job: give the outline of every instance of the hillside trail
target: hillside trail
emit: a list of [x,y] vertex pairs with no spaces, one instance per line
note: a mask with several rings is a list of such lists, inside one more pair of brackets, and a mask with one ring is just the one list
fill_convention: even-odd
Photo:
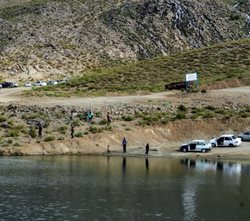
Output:
[[90,107],[101,107],[111,105],[147,103],[168,101],[176,105],[181,103],[187,105],[199,105],[199,103],[203,103],[216,105],[220,106],[221,104],[226,103],[240,104],[250,105],[250,85],[245,87],[230,88],[224,89],[214,90],[210,90],[206,93],[185,93],[178,91],[169,91],[158,93],[153,93],[140,95],[114,96],[90,97],[26,97],[22,94],[24,90],[29,90],[30,88],[19,87],[19,88],[4,89],[0,90],[0,104],[5,105],[12,103],[23,105],[37,105],[45,107],[55,106],[56,105]]

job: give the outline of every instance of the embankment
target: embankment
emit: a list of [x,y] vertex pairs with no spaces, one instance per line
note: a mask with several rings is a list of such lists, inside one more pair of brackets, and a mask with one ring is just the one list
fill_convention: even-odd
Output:
[[128,131],[123,130],[120,128],[115,128],[111,131],[106,131],[101,133],[85,135],[84,137],[59,141],[43,142],[36,142],[36,140],[32,140],[31,143],[26,143],[20,147],[0,147],[0,155],[43,155],[84,154],[102,154],[106,153],[107,145],[110,145],[110,150],[114,153],[121,153],[121,141],[123,137],[126,137],[128,141],[128,153],[144,146],[148,143],[156,150],[167,153],[176,152],[177,149],[180,142],[188,141],[194,139],[210,139],[226,133],[234,133],[236,134],[246,129],[250,129],[250,118],[240,119],[232,118],[230,119],[221,119],[223,120],[214,119],[182,120],[171,122],[164,126],[155,126],[135,127]]

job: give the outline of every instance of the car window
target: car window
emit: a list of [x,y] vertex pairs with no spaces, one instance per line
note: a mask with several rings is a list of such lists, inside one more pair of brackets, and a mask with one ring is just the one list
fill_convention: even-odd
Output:
[[225,137],[225,141],[226,139],[227,141],[232,139],[229,137]]
[[232,136],[233,139],[236,139],[236,136]]

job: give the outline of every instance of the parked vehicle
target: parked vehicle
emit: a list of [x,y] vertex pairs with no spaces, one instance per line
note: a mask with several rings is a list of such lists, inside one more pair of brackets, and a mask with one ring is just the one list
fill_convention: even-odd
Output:
[[61,79],[56,81],[60,84],[61,83],[65,83],[70,80],[67,78],[62,79],[64,80]]
[[13,82],[3,82],[2,84],[2,88],[11,88],[15,87]]
[[58,83],[58,81],[52,80],[50,81],[49,82],[48,80],[47,85],[57,85]]
[[179,147],[180,151],[185,152],[193,151],[198,152],[196,151],[201,152],[207,152],[211,150],[212,148],[211,143],[209,143],[204,140],[194,140],[190,142],[191,143],[182,144],[180,148]]
[[32,83],[31,82],[27,82],[23,85],[26,87],[32,87]]
[[165,85],[165,89],[168,90],[177,90],[186,89],[186,82],[175,82]]
[[247,132],[244,132],[238,135],[239,139],[240,137],[242,141],[250,141],[250,131],[245,131]]
[[234,135],[231,134],[227,135],[223,135],[216,139],[214,139],[210,140],[210,144],[211,142],[212,147],[220,146],[224,147],[222,146],[226,146],[233,147],[238,146],[242,143],[241,138],[238,138]]
[[38,81],[33,84],[35,86],[46,86],[48,84],[46,82],[42,81]]
[[18,83],[14,82],[13,81],[13,86],[16,87],[20,86],[19,85]]

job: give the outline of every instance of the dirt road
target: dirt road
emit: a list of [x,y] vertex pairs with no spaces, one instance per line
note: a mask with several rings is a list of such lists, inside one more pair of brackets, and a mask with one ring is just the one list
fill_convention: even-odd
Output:
[[29,105],[53,106],[57,105],[76,106],[80,106],[97,107],[101,106],[114,105],[136,103],[140,103],[167,101],[175,103],[181,103],[189,105],[196,105],[199,103],[219,105],[230,102],[237,104],[242,103],[250,106],[250,86],[246,87],[231,88],[218,90],[211,90],[204,94],[198,93],[188,94],[178,91],[169,91],[144,95],[120,96],[93,97],[72,97],[68,98],[52,97],[26,97],[21,95],[24,90],[28,90],[31,88],[24,88],[24,87],[8,89],[4,89],[0,90],[0,101],[3,105],[7,105],[14,102],[18,104]]

